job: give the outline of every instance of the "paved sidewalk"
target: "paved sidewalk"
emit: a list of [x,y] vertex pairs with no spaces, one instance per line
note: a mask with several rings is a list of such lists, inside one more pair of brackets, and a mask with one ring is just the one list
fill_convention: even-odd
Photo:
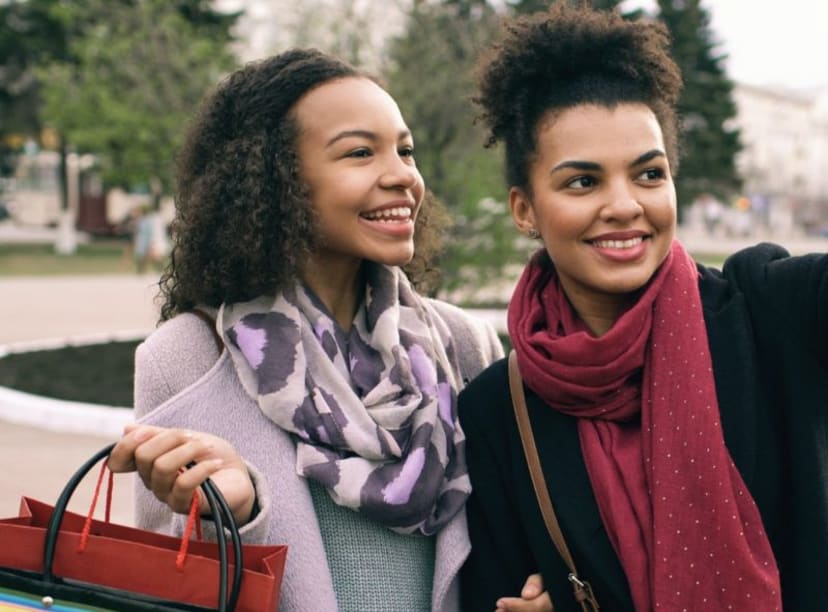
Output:
[[[13,424],[8,422],[0,422],[0,519],[18,515],[19,499],[24,495],[49,503],[54,503],[66,482],[87,459],[115,439],[92,435],[58,433],[43,429]],[[129,525],[133,524],[133,475],[118,475],[115,479],[112,512],[112,522]],[[98,471],[94,470],[81,484],[70,502],[69,510],[83,514],[87,513],[91,502]],[[95,516],[99,518],[103,517],[103,494]]]
[[103,275],[97,276],[15,277],[0,277],[0,344],[31,340],[81,336],[131,330],[151,331],[157,319],[157,309],[153,302],[157,293],[157,277],[152,275]]
[[[148,275],[115,275],[111,276],[43,277],[0,277],[0,345],[14,346],[34,341],[80,338],[98,335],[102,340],[119,333],[148,333],[155,325],[157,310],[153,303],[158,278]],[[55,501],[65,482],[86,459],[116,437],[100,433],[92,424],[87,434],[53,432],[47,429],[0,421],[0,517],[17,516],[20,496],[26,495],[51,503]],[[133,522],[132,497],[132,476],[120,476],[116,481],[113,505],[113,520],[127,525]],[[85,513],[91,500],[94,478],[90,476],[79,489],[70,505],[73,511]]]

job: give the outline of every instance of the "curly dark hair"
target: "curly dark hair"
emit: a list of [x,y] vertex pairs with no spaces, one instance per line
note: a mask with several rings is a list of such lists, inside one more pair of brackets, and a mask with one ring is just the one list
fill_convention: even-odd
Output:
[[[299,176],[296,140],[300,127],[291,109],[306,92],[331,80],[355,76],[376,79],[346,63],[314,49],[294,49],[267,59],[251,63],[230,74],[203,101],[195,116],[177,160],[176,215],[172,223],[173,247],[170,261],[159,283],[162,300],[161,322],[201,304],[213,307],[275,293],[296,280],[308,255],[319,246],[316,217],[305,186]],[[428,192],[416,222],[414,259],[404,268],[415,287],[426,292],[435,282],[437,271],[430,261],[439,250],[448,214]]]
[[548,114],[582,104],[595,104],[611,108],[621,103],[644,103],[654,112],[664,136],[666,151],[673,174],[678,172],[678,121],[675,108],[682,86],[680,70],[669,54],[670,37],[665,26],[657,22],[625,20],[615,12],[593,10],[584,6],[573,8],[566,2],[560,2],[546,11],[516,18],[505,23],[503,38],[482,57],[478,69],[479,93],[474,99],[483,109],[480,118],[491,128],[486,147],[506,141],[506,177],[509,184],[531,192],[529,182],[529,166],[536,153],[538,122]]

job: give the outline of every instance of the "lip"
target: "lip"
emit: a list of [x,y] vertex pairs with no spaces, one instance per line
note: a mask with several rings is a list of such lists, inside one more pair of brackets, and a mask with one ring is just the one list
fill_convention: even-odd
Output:
[[[413,235],[417,209],[416,203],[408,199],[401,199],[388,202],[361,213],[359,217],[360,222],[365,223],[375,230],[389,236],[408,238]],[[378,218],[370,218],[365,215],[376,215],[382,212],[401,208],[406,208],[409,212],[408,218],[403,220],[392,220],[389,217],[385,220]]]
[[405,199],[400,199],[386,203],[363,212],[360,216],[362,216],[379,213],[395,208],[408,208],[411,212],[412,219],[414,216],[416,204],[413,200]]
[[638,230],[627,230],[629,231],[608,232],[591,238],[586,241],[598,255],[607,260],[618,263],[629,263],[641,260],[648,250],[652,235]]
[[622,231],[608,232],[586,239],[587,242],[592,243],[597,241],[624,240],[629,240],[641,237],[642,238],[647,238],[651,234],[641,230],[626,230]]

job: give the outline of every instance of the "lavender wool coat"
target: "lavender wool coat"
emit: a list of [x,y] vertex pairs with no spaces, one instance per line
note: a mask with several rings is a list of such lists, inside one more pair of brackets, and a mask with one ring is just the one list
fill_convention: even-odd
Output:
[[[256,487],[261,513],[241,530],[244,542],[288,544],[289,548],[281,595],[280,609],[289,612],[316,612],[337,610],[336,598],[318,523],[306,480],[295,473],[295,445],[291,437],[266,417],[241,386],[227,350],[219,354],[212,332],[203,320],[193,314],[182,314],[163,324],[136,349],[135,412],[137,421],[158,426],[177,427],[213,433],[230,441],[247,462]],[[452,333],[464,384],[504,353],[492,326],[444,302],[426,299],[426,307],[446,322]],[[455,516],[437,536],[431,608],[435,612],[453,612],[459,609],[458,572],[470,550],[464,511]],[[180,532],[183,525],[182,517],[172,513],[138,482],[136,488],[136,521],[141,528],[170,533]]]

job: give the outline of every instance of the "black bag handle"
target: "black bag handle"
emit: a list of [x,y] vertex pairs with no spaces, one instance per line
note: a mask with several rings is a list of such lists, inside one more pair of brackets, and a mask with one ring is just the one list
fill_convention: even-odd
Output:
[[[219,583],[218,612],[234,612],[241,589],[243,571],[241,537],[233,515],[223,496],[211,480],[207,479],[201,485],[208,503],[216,529],[219,552]],[[44,551],[44,559],[43,582],[54,583],[57,579],[53,572],[53,566],[59,530],[70,499],[79,484],[92,468],[109,455],[116,444],[112,443],[98,451],[77,470],[66,483],[56,502],[47,527]],[[234,560],[233,582],[228,596],[227,592],[228,560],[225,528],[228,530],[233,548]]]

